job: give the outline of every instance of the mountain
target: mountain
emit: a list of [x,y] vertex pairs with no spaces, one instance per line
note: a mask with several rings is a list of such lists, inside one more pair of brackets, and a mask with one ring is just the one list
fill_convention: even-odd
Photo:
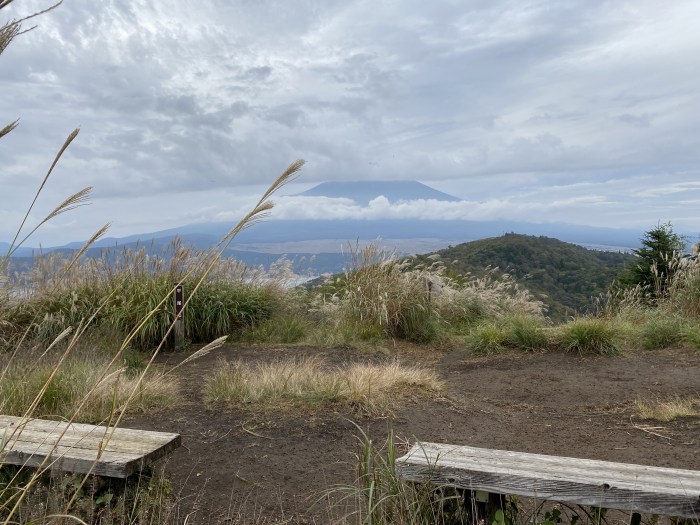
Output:
[[[271,220],[241,231],[228,254],[235,250],[245,263],[253,264],[277,260],[283,253],[307,261],[316,256],[306,269],[311,272],[337,272],[343,269],[342,247],[358,240],[365,243],[381,239],[383,247],[403,254],[420,253],[469,241],[502,235],[507,232],[552,237],[584,246],[611,251],[628,251],[639,246],[640,231],[553,223],[532,223],[509,220],[467,220],[395,219],[325,219]],[[302,197],[317,196],[349,199],[363,206],[382,195],[391,202],[433,199],[444,202],[461,200],[456,197],[439,191],[416,181],[358,181],[352,182],[324,182],[298,195]],[[232,223],[198,223],[147,233],[141,233],[118,238],[103,238],[93,244],[93,248],[136,247],[145,246],[156,253],[179,236],[186,245],[201,250],[208,250],[229,232]],[[63,246],[41,247],[43,253],[80,249],[84,242],[74,242]],[[30,257],[39,250],[29,247],[22,247],[14,255],[18,257]],[[0,253],[6,252],[6,244],[0,243]],[[98,253],[91,249],[90,254]]]
[[333,198],[346,198],[354,201],[359,204],[366,205],[372,200],[380,196],[384,196],[391,203],[400,201],[419,200],[457,201],[462,200],[454,196],[442,192],[416,181],[353,181],[349,182],[324,182],[304,192],[297,194],[297,196],[319,196]]
[[[31,256],[32,252],[35,251],[33,248],[30,248],[21,246],[14,252],[14,256]],[[0,242],[0,258],[6,255],[10,248],[10,243],[6,242]]]
[[[559,224],[520,223],[515,221],[484,221],[392,219],[388,220],[271,220],[242,231],[225,255],[237,257],[247,264],[263,264],[267,266],[285,254],[296,261],[295,270],[305,273],[334,273],[342,271],[346,260],[340,249],[358,240],[367,242],[381,237],[384,246],[403,254],[422,253],[446,246],[502,235],[507,232],[559,238],[567,242],[614,251],[627,251],[639,245],[639,231]],[[100,249],[119,247],[138,248],[145,246],[150,253],[160,253],[178,235],[185,244],[200,250],[211,249],[233,226],[228,223],[187,224],[181,227],[119,238],[107,238],[98,240],[88,252],[89,256],[100,256]],[[41,248],[44,253],[56,251],[70,252],[83,246],[82,241],[62,246]],[[23,248],[15,255],[29,257],[37,249]]]
[[[235,241],[236,245],[295,242],[326,239],[337,239],[342,242],[353,241],[357,239],[372,240],[379,237],[387,239],[444,239],[446,244],[463,242],[515,232],[530,235],[550,236],[581,245],[602,246],[610,250],[623,251],[638,247],[640,232],[633,230],[625,230],[553,223],[542,224],[511,221],[427,220],[412,219],[330,220],[301,219],[297,220],[271,220],[242,231]],[[155,239],[169,240],[178,235],[191,244],[198,247],[209,246],[228,232],[232,225],[228,223],[202,223],[186,225],[176,228],[120,238],[106,238],[98,241],[95,246],[106,247],[139,241],[143,244]],[[71,243],[65,247],[78,248],[83,243]]]
[[[637,258],[631,254],[591,250],[552,238],[509,233],[500,237],[488,238],[462,244],[435,252],[440,260],[444,262],[449,271],[459,274],[470,273],[477,276],[484,274],[486,267],[496,267],[511,274],[520,283],[548,305],[548,315],[553,319],[560,320],[576,312],[583,313],[593,311],[597,297],[606,290],[622,269],[634,262]],[[418,263],[431,262],[428,255],[418,257]]]

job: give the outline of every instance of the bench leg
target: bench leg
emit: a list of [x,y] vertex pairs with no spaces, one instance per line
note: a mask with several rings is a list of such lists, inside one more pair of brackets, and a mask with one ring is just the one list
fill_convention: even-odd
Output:
[[464,507],[470,518],[470,523],[476,525],[483,523],[490,525],[494,522],[495,513],[499,510],[505,511],[506,505],[506,496],[502,494],[490,493],[483,491],[474,491],[464,490]]

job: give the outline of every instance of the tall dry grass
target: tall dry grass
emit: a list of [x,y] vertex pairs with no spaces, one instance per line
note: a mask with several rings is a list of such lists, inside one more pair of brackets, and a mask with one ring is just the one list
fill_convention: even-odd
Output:
[[[56,217],[84,204],[92,188],[85,188],[70,195],[34,225],[30,221],[43,190],[61,157],[78,135],[78,128],[64,142],[44,175],[6,254],[0,258],[0,321],[0,333],[6,351],[0,371],[0,407],[21,415],[23,419],[62,414],[69,424],[92,411],[109,413],[104,422],[113,427],[119,426],[125,413],[154,393],[153,386],[163,379],[153,372],[153,363],[175,323],[169,320],[163,333],[159,333],[160,341],[139,373],[127,378],[118,366],[130,347],[147,333],[152,319],[158,318],[171,298],[174,286],[190,278],[191,286],[186,305],[196,297],[196,292],[216,276],[222,265],[222,254],[241,230],[263,219],[272,207],[271,195],[295,176],[304,162],[298,161],[289,166],[263,195],[257,205],[234,226],[213,249],[201,258],[199,270],[187,269],[177,275],[182,278],[155,290],[161,297],[147,302],[146,308],[136,311],[134,323],[129,320],[126,334],[112,358],[94,368],[87,362],[78,363],[73,360],[75,352],[89,327],[133,298],[124,294],[122,303],[110,302],[121,292],[141,292],[137,275],[129,275],[134,265],[118,275],[124,279],[135,279],[136,285],[129,289],[109,289],[100,294],[108,268],[89,269],[81,258],[91,244],[106,231],[107,226],[100,228],[73,258],[32,281],[30,295],[23,301],[10,289],[11,281],[7,273],[9,258],[42,226]],[[15,523],[48,470],[50,454],[41,466],[28,472],[19,468],[0,484],[0,517],[5,525]],[[70,516],[89,477],[89,472],[73,485],[74,492],[56,516],[40,515],[35,520],[82,521],[76,516]],[[22,19],[9,21],[0,26],[0,54],[23,32],[22,23],[38,13]],[[24,366],[25,351],[31,339],[40,339],[41,330],[45,330],[44,349],[35,365]],[[15,445],[24,428],[21,424],[0,439],[0,470],[6,471],[2,451]],[[17,120],[0,128],[0,138],[12,132],[18,124]],[[6,8],[13,0],[0,0],[0,10]],[[170,391],[165,387],[157,395],[170,395]],[[106,433],[104,445],[108,444],[112,434]],[[102,448],[96,452],[96,462],[101,457]],[[112,392],[111,401],[105,395],[108,390]],[[143,267],[149,262],[142,256]],[[136,304],[145,302],[142,295]],[[75,281],[77,271],[81,280]],[[41,362],[46,355],[50,360]],[[213,345],[201,351],[209,351]]]
[[357,427],[358,433],[358,450],[356,454],[357,475],[354,484],[336,486],[328,490],[322,500],[330,503],[331,513],[341,516],[332,522],[347,525],[464,525],[474,522],[470,518],[464,504],[464,496],[451,486],[437,486],[431,483],[415,483],[407,482],[400,478],[395,467],[398,450],[393,433],[389,432],[385,442],[376,445],[361,428]]
[[[126,408],[125,403],[134,389],[138,388],[138,394],[128,406],[130,412],[143,412],[172,406],[178,402],[178,385],[175,378],[154,369],[139,380],[138,374],[123,366],[115,366],[106,376],[101,373],[110,359],[87,353],[83,350],[72,356],[57,369],[55,356],[38,360],[25,355],[8,366],[2,366],[3,359],[0,355],[0,366],[3,372],[0,384],[0,414],[19,416],[25,415],[27,408],[34,405],[32,417],[55,419],[73,419],[78,422],[99,423],[108,419],[111,414],[119,413]],[[89,403],[81,403],[89,393],[90,397]],[[36,403],[38,392],[45,390]]]
[[345,273],[322,286],[312,309],[320,314],[320,318],[331,326],[335,333],[355,333],[361,338],[389,337],[421,343],[431,343],[441,339],[444,335],[464,325],[468,327],[483,320],[498,319],[516,315],[544,320],[544,305],[516,283],[509,275],[492,270],[480,278],[462,277],[457,279],[446,276],[444,265],[436,261],[427,266],[415,265],[411,259],[401,259],[394,253],[383,250],[374,243],[362,248],[351,247],[348,266]]
[[103,329],[124,337],[147,316],[146,320],[133,338],[133,345],[146,349],[156,346],[172,322],[174,313],[171,302],[162,302],[176,283],[183,283],[187,296],[197,287],[199,292],[189,301],[185,317],[185,331],[191,342],[200,343],[239,331],[246,326],[267,319],[284,300],[289,274],[289,266],[278,266],[276,271],[266,272],[261,268],[250,268],[233,259],[218,257],[216,253],[196,251],[186,247],[176,240],[164,250],[152,254],[145,248],[104,251],[101,257],[68,258],[52,254],[38,257],[30,271],[9,280],[9,295],[1,313],[5,339],[12,333],[27,332],[28,338],[46,344],[67,326],[72,326],[84,319],[92,316],[91,327]]
[[675,253],[666,263],[668,267],[668,276],[659,274],[656,265],[652,265],[651,270],[654,277],[652,285],[621,289],[614,287],[605,299],[604,306],[601,310],[601,316],[613,323],[618,323],[627,333],[630,345],[650,349],[658,349],[679,346],[688,346],[700,349],[700,331],[697,327],[700,319],[700,260],[696,254],[691,256]]
[[[96,261],[87,261],[88,271],[81,272],[81,262],[76,260],[58,268],[59,278],[54,278],[55,273],[47,272],[28,297],[16,299],[3,313],[10,312],[8,325],[13,329],[24,322],[25,326],[10,335],[9,341],[14,345],[3,364],[0,405],[24,418],[61,416],[70,423],[79,419],[101,420],[113,427],[118,426],[126,412],[172,395],[171,384],[152,371],[153,363],[174,325],[174,319],[164,315],[176,284],[167,278],[173,273],[164,273],[160,280],[153,277],[154,263],[142,253],[136,255],[141,264],[128,264],[120,271],[96,266]],[[222,261],[222,253],[241,229],[256,222],[271,209],[270,195],[292,177],[301,168],[302,162],[293,164],[277,179],[252,212],[245,216],[214,249],[197,260],[195,268],[184,267],[180,282],[191,282],[191,289],[185,303],[185,308],[195,300],[198,289],[206,290],[212,276],[221,276],[227,263]],[[88,361],[77,363],[71,359],[90,326],[96,323],[124,319],[127,315],[115,316],[113,312],[128,312],[123,306],[127,301],[133,301],[122,343],[111,358],[93,368]],[[20,482],[19,472],[0,488],[0,514],[8,524],[23,507],[26,495],[33,492],[48,467],[48,461],[31,473],[28,480]],[[143,370],[132,378],[127,378],[118,365],[132,344],[158,340]],[[36,330],[47,330],[47,326],[61,331],[51,342],[47,337],[45,350],[38,359],[51,355],[52,360],[32,366],[22,366],[28,335],[36,336]],[[84,475],[72,498],[66,502],[64,515],[73,508],[89,475]],[[3,436],[2,447],[12,447],[19,436],[13,432],[10,436]],[[163,326],[156,334],[152,328],[155,320]],[[79,283],[73,283],[66,277],[71,274],[78,277]],[[117,281],[123,286],[117,290],[109,286]],[[182,258],[170,260],[170,269],[178,262]],[[212,347],[205,347],[199,354],[207,353]],[[222,345],[224,337],[214,343]]]

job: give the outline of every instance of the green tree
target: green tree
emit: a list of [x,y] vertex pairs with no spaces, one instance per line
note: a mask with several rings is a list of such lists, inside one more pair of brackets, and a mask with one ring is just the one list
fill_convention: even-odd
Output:
[[663,295],[673,274],[674,268],[673,264],[674,254],[684,252],[686,242],[684,237],[675,233],[670,222],[658,225],[645,233],[641,241],[642,247],[632,251],[639,259],[625,271],[619,281],[625,287],[633,287],[639,285],[648,288],[654,298]]

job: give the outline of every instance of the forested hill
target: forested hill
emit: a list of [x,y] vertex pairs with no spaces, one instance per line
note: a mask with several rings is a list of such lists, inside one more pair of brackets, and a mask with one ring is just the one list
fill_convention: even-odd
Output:
[[[592,309],[599,294],[605,291],[622,269],[635,261],[637,256],[629,254],[589,250],[580,246],[564,242],[553,238],[522,235],[510,233],[500,237],[484,239],[462,244],[436,252],[448,269],[460,274],[470,272],[474,275],[482,275],[487,267],[496,267],[511,274],[523,285],[547,304],[550,318],[559,319],[576,312],[584,313]],[[419,261],[427,261],[428,255],[419,256]]]

